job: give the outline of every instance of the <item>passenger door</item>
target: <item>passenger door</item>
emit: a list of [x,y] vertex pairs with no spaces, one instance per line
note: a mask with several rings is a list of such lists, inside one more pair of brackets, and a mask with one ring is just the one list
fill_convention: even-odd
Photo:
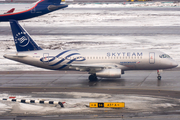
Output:
[[44,53],[43,56],[43,63],[45,64],[49,64],[49,53]]
[[149,55],[149,62],[150,64],[154,64],[155,62],[155,53],[154,52],[150,52]]

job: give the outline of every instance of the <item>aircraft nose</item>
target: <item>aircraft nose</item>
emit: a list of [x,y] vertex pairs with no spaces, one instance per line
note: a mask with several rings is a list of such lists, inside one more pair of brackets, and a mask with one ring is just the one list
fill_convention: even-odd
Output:
[[175,61],[174,60],[171,64],[172,67],[177,67],[178,65],[179,64]]

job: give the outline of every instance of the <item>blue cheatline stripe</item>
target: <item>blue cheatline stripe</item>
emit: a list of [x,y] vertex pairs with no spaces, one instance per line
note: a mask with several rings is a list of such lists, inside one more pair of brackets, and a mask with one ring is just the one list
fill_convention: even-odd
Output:
[[86,59],[84,58],[81,60],[76,60],[76,58],[74,58],[74,59],[66,63],[66,65],[64,65],[57,69],[62,69],[67,66],[71,63],[75,61],[84,61]]
[[59,54],[48,61],[43,61],[44,57],[43,57],[39,60],[42,62],[50,62],[54,60],[56,59],[54,58],[57,58],[62,55],[66,53],[67,52],[71,51],[72,50],[67,50],[65,51],[64,51]]
[[70,57],[74,55],[79,55],[79,53],[73,53],[69,55],[64,58],[58,62],[52,65],[49,66],[55,66],[59,64],[65,60],[66,60],[67,57]]
[[[73,62],[74,61],[76,61],[76,58],[72,59],[74,60],[71,60],[67,63],[65,64],[69,64]],[[68,65],[64,65],[59,68],[57,69],[62,69]]]
[[51,66],[55,66],[59,64],[65,60],[64,57],[63,59],[56,63],[52,65],[48,65]]
[[57,58],[63,54],[72,50],[67,50],[61,53],[56,56]]

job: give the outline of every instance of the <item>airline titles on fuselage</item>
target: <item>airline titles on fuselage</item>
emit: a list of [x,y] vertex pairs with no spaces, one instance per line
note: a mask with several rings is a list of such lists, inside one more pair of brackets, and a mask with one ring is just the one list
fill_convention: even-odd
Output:
[[[129,52],[108,52],[106,57],[142,57],[143,55],[143,53],[141,52],[131,52],[133,53]],[[56,56],[49,56],[49,58],[55,57],[58,58]],[[38,56],[39,57],[35,56],[32,56],[38,58],[40,57]],[[70,57],[65,57],[66,59]],[[96,55],[95,57],[97,57]],[[77,58],[79,58],[78,56]]]
[[129,57],[142,57],[143,55],[143,53],[141,52],[131,52],[133,53],[129,52],[108,52],[107,55],[107,57],[114,57],[118,56]]

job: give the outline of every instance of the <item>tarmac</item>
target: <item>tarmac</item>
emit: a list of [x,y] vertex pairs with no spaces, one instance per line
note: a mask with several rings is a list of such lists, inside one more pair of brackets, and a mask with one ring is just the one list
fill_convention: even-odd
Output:
[[[81,104],[76,101],[85,101],[88,103],[92,101],[92,99],[96,99],[96,95],[90,95],[93,94],[106,95],[110,95],[111,97],[97,97],[97,102],[109,101],[109,98],[111,102],[115,102],[120,99],[114,96],[122,96],[121,100],[126,104],[126,109],[92,109],[88,108],[77,113],[76,111],[66,112],[51,111],[47,114],[41,113],[37,113],[15,112],[15,107],[12,108],[11,112],[8,111],[2,115],[1,115],[0,119],[41,119],[48,119],[49,117],[53,119],[105,119],[110,118],[114,120],[119,119],[119,118],[128,120],[129,119],[164,119],[167,117],[175,119],[175,120],[180,118],[179,113],[180,105],[180,78],[179,69],[174,69],[170,70],[166,70],[161,72],[162,80],[157,80],[157,75],[156,71],[126,71],[122,77],[118,79],[110,79],[100,78],[95,82],[88,82],[88,75],[86,72],[66,71],[0,71],[0,96],[4,94],[8,94],[8,96],[30,96],[30,99],[36,98],[53,99],[60,99],[67,100],[73,98],[74,104]],[[173,104],[175,106],[167,107],[157,107],[157,104],[161,104],[165,105],[169,104]],[[142,103],[147,102],[147,98],[150,103],[151,109],[147,109],[147,106]],[[136,110],[130,108],[133,106],[137,104],[142,104],[142,106],[137,107]],[[124,98],[128,96],[131,98],[132,102],[129,102],[129,98]],[[138,103],[138,97],[143,97],[139,99],[143,101]],[[132,101],[137,101],[137,103],[133,103]],[[71,108],[65,105],[65,108]],[[10,105],[10,102],[5,103]],[[89,109],[93,111],[89,112]],[[87,94],[87,96],[83,94]]]
[[[89,76],[86,72],[66,71],[12,71],[0,72],[0,89],[5,89],[22,88],[26,89],[26,87],[31,88],[46,88],[53,89],[60,88],[58,89],[69,88],[76,88],[83,89],[83,92],[85,88],[110,89],[126,89],[147,90],[155,90],[176,91],[180,91],[180,78],[179,69],[175,69],[175,70],[171,69],[173,70],[166,70],[161,72],[162,80],[158,81],[157,79],[157,75],[156,71],[125,71],[125,74],[120,77],[122,78],[117,79],[113,79],[111,78],[107,79],[103,78],[99,78],[97,82],[89,82],[88,77]],[[56,92],[57,90],[53,91]]]

